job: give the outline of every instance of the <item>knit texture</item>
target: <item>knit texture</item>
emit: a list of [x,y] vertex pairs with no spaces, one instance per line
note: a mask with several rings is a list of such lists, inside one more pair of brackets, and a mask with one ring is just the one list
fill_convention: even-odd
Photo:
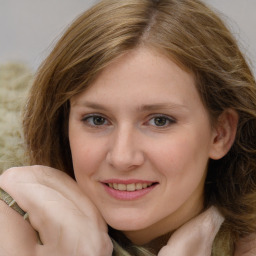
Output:
[[26,161],[24,152],[24,142],[22,132],[22,115],[23,107],[26,101],[27,94],[33,78],[32,74],[28,68],[22,64],[16,63],[11,63],[0,66],[0,173],[5,170],[11,167],[25,165]]

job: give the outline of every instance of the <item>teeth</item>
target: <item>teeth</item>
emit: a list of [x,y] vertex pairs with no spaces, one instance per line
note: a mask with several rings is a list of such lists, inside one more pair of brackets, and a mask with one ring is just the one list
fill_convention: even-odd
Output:
[[143,187],[141,183],[137,183],[136,186],[136,190],[141,190]]
[[128,187],[124,184],[118,184],[118,190],[123,191],[127,190],[127,188],[125,187]]
[[128,184],[126,187],[128,192],[129,191],[135,191],[136,187],[134,183],[132,184]]
[[140,183],[124,184],[112,183],[108,183],[108,186],[116,190],[125,191],[130,191],[141,190],[146,188],[152,185],[152,183]]

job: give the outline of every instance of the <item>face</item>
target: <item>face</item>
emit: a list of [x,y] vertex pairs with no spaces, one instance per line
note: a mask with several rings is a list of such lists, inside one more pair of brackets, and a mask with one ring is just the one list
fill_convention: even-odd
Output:
[[146,48],[138,48],[120,57],[110,64],[99,76],[89,89],[72,99],[69,122],[69,136],[75,175],[78,184],[95,204],[108,224],[114,228],[123,231],[127,237],[137,244],[143,244],[158,236],[166,233],[175,229],[200,212],[203,206],[203,192],[208,160],[210,156],[213,142],[213,133],[207,112],[202,103],[195,86],[193,75],[187,72],[166,57]]

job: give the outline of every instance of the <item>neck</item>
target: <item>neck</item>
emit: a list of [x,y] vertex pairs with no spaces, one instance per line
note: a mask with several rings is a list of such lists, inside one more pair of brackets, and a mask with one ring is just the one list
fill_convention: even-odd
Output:
[[161,236],[154,239],[148,243],[143,245],[143,247],[148,248],[149,248],[152,253],[156,254],[160,251],[162,247],[166,245],[172,234],[172,232],[170,232],[166,234]]
[[134,247],[134,244],[121,232],[117,230],[115,230],[110,227],[109,228],[109,233],[112,238],[125,250],[133,255],[137,255],[138,249],[141,248],[145,249],[150,252],[156,255],[157,255],[161,248],[165,245],[166,245],[171,235],[171,233],[166,234],[155,239],[146,244],[141,245],[136,245],[136,247]]

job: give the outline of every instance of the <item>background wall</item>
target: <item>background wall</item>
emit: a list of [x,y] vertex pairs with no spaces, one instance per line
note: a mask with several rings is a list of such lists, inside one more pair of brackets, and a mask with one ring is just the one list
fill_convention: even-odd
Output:
[[[0,0],[0,64],[12,61],[18,61],[23,62],[35,70],[43,59],[45,58],[54,44],[68,24],[79,14],[84,10],[90,7],[97,0],[5,0]],[[252,67],[256,76],[256,15],[254,15],[256,8],[256,0],[203,0],[223,14],[225,20],[239,41],[243,51],[250,58]]]

